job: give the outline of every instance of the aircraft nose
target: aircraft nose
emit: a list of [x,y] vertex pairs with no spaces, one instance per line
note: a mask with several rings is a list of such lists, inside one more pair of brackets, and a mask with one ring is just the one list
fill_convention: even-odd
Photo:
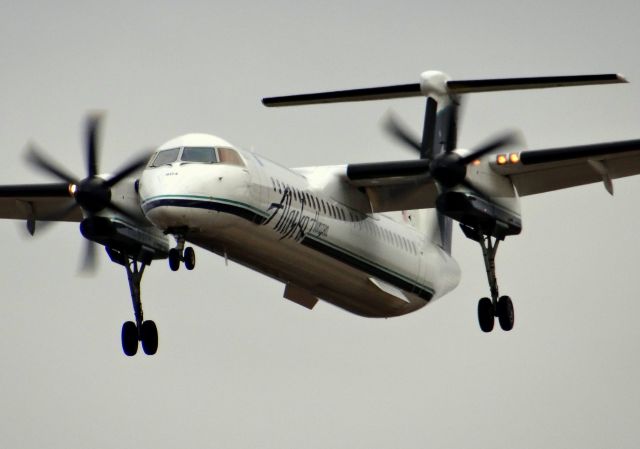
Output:
[[224,204],[247,200],[249,193],[249,176],[246,170],[236,167],[221,165],[177,164],[149,169],[142,173],[139,188],[143,212],[151,223],[165,231],[174,228],[196,228],[200,229],[204,226],[215,226],[219,214],[224,211]]

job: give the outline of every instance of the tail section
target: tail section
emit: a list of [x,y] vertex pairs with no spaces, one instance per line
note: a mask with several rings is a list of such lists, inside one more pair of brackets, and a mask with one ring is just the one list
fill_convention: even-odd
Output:
[[[420,76],[420,81],[416,83],[387,86],[264,98],[263,105],[270,107],[376,100],[410,97],[426,97],[426,105],[422,141],[419,143],[395,125],[391,131],[401,142],[419,151],[421,161],[408,165],[406,160],[393,164],[364,164],[367,174],[374,165],[375,177],[385,176],[394,177],[400,176],[404,173],[415,174],[416,169],[419,173],[425,173],[425,179],[436,180],[440,194],[457,185],[468,186],[472,191],[477,190],[463,179],[455,179],[457,167],[450,163],[446,166],[446,157],[439,157],[456,149],[458,128],[458,112],[461,94],[496,91],[532,89],[602,84],[626,83],[625,78],[617,74],[609,74],[469,80],[451,80],[449,76],[439,71],[425,71]],[[439,212],[423,210],[412,214],[416,220],[416,226],[447,252],[451,252],[452,219]],[[503,138],[475,153],[480,156],[509,140]],[[447,173],[438,177],[434,172],[434,162],[442,168],[448,169]],[[458,166],[463,168],[472,161],[460,160]],[[367,178],[361,172],[358,178]]]

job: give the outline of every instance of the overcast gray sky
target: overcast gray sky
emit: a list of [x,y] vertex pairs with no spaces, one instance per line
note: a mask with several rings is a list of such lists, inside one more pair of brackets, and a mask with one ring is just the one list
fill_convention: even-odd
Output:
[[[200,250],[196,271],[171,273],[165,263],[153,263],[142,282],[145,316],[159,324],[160,346],[157,356],[124,357],[119,343],[120,325],[132,316],[125,271],[103,257],[99,275],[89,279],[75,276],[83,241],[75,224],[61,224],[36,239],[27,239],[16,222],[0,223],[3,253],[0,308],[0,446],[17,448],[124,447],[317,448],[568,448],[637,447],[640,437],[640,310],[638,240],[640,178],[616,181],[613,199],[600,184],[523,200],[524,232],[502,244],[497,260],[500,288],[516,302],[515,331],[481,334],[476,319],[477,298],[489,294],[480,249],[456,230],[453,251],[464,273],[459,289],[415,314],[390,320],[365,320],[321,302],[312,312],[282,299],[283,285]],[[261,106],[261,96],[415,82],[421,70],[438,69],[460,78],[623,72],[632,84],[476,95],[468,98],[459,144],[470,147],[497,131],[519,126],[532,149],[640,137],[639,3],[635,1],[584,2],[431,1],[311,2],[280,1],[0,2],[0,136],[2,184],[51,181],[24,163],[24,145],[32,138],[75,173],[82,174],[80,129],[87,110],[107,110],[101,168],[112,171],[138,151],[187,132],[209,132],[290,166],[389,160],[410,156],[382,133],[378,123],[389,107],[420,130],[423,104],[417,99],[270,110]]]

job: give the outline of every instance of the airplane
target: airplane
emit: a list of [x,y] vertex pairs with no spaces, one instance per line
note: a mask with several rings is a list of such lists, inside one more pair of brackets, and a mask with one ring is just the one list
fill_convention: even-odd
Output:
[[513,329],[515,316],[511,297],[499,293],[494,259],[501,240],[521,233],[520,197],[602,181],[608,192],[613,194],[612,179],[640,174],[640,139],[538,150],[525,150],[517,132],[509,132],[493,138],[471,150],[457,147],[459,105],[464,95],[483,92],[621,83],[628,82],[619,74],[456,80],[439,71],[423,71],[417,83],[263,98],[264,106],[275,107],[412,97],[426,98],[422,139],[415,138],[399,121],[391,117],[385,126],[393,138],[417,152],[417,159],[294,168],[285,167],[251,151],[240,149],[220,137],[207,134],[184,134],[165,143],[150,154],[144,153],[111,174],[99,170],[99,137],[102,115],[89,114],[85,132],[86,177],[77,177],[45,155],[34,143],[27,148],[27,161],[59,181],[52,183],[0,186],[0,218],[24,220],[31,235],[49,222],[78,222],[82,236],[88,241],[83,266],[93,268],[97,245],[103,245],[110,260],[125,267],[135,319],[124,323],[120,334],[124,354],[134,357],[140,345],[145,354],[154,355],[159,347],[157,325],[144,317],[140,289],[143,272],[155,260],[167,260],[171,270],[196,268],[195,250],[190,244],[243,265],[283,283],[285,298],[311,310],[320,299],[363,317],[389,318],[409,314],[452,291],[460,281],[460,268],[451,254],[453,221],[457,221],[466,237],[480,243],[491,294],[480,299],[476,308],[481,331],[492,332],[496,318],[504,331]]

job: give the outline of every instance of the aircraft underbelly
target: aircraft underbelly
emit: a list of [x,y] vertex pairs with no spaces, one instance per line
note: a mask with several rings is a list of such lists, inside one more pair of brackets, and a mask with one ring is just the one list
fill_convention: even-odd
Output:
[[188,234],[187,239],[197,245],[287,284],[292,284],[307,290],[310,294],[345,310],[362,316],[373,317],[391,317],[407,314],[424,306],[435,296],[435,292],[410,286],[394,285],[392,279],[387,279],[388,273],[366,268],[346,259],[346,256],[338,254],[334,247],[328,251],[318,240],[300,241],[289,239],[280,240],[278,235],[268,228],[228,214],[220,214],[215,229],[207,229],[203,226],[199,226],[199,230]]

